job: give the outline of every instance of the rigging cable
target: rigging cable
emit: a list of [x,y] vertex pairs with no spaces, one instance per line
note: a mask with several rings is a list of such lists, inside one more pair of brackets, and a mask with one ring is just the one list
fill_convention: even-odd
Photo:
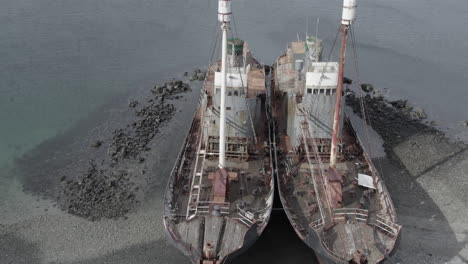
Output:
[[[372,125],[367,106],[362,95],[362,93],[359,93],[362,117],[364,121],[365,121],[367,126],[365,127],[368,147],[369,152],[369,156],[371,156],[370,136],[369,129],[368,125],[369,126],[372,127]],[[358,55],[357,53],[355,37],[354,28],[351,27],[351,36],[353,52],[353,58],[354,60],[358,87],[362,85],[361,83],[359,70],[358,63]],[[385,180],[384,172],[382,166],[381,158],[380,155],[377,159],[377,160],[382,178]]]

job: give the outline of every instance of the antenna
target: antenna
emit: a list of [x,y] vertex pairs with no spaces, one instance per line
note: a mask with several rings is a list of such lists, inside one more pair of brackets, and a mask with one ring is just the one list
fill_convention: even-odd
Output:
[[321,18],[317,17],[316,28],[316,32],[315,36],[318,40],[318,32],[320,19]]
[[306,40],[308,37],[308,18],[306,15]]

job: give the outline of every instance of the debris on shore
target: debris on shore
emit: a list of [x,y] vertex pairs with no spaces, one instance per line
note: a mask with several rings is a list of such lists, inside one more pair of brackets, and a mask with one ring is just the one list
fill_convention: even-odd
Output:
[[[103,218],[116,218],[124,215],[132,209],[138,201],[138,193],[142,188],[138,184],[145,173],[144,166],[145,160],[143,153],[152,149],[148,145],[159,132],[159,128],[171,119],[176,111],[175,106],[168,101],[179,99],[181,93],[191,90],[189,85],[180,80],[174,80],[153,87],[150,91],[152,96],[146,102],[130,101],[129,108],[135,108],[133,122],[113,131],[108,140],[108,146],[106,155],[99,164],[94,160],[90,160],[87,170],[79,176],[62,182],[63,189],[61,207],[70,213],[93,221]],[[98,140],[91,146],[97,148],[102,145],[104,141]],[[131,170],[127,168],[130,163]]]
[[463,143],[455,142],[446,136],[445,134],[434,127],[435,121],[424,121],[428,116],[422,108],[411,106],[407,100],[399,100],[391,101],[382,96],[383,92],[371,86],[367,85],[362,90],[368,92],[362,97],[353,92],[348,92],[346,99],[346,104],[352,108],[354,113],[363,118],[360,99],[362,99],[366,110],[365,112],[372,128],[383,138],[385,151],[391,160],[400,164],[413,174],[417,175],[430,168],[430,166],[448,157],[452,156],[466,148]]
[[103,218],[114,218],[122,216],[129,212],[133,206],[137,203],[135,192],[139,191],[132,180],[132,176],[127,170],[121,170],[116,172],[104,169],[99,169],[94,160],[91,160],[88,170],[81,178],[66,181],[65,178],[61,178],[64,182],[63,194],[66,201],[62,204],[69,213],[94,221]]
[[92,117],[63,135],[60,135],[45,142],[17,161],[17,171],[22,176],[24,190],[46,198],[53,199],[61,209],[69,213],[92,221],[96,221],[103,218],[117,218],[123,216],[135,208],[138,203],[143,199],[148,188],[148,182],[152,179],[146,172],[156,165],[158,161],[154,158],[149,159],[153,154],[150,150],[155,147],[157,135],[177,112],[177,100],[182,98],[183,94],[192,90],[189,84],[181,80],[170,80],[134,95],[133,99],[124,98],[116,105],[109,108],[108,112],[98,117]]
[[[408,137],[416,133],[420,133],[425,131],[436,132],[435,128],[422,122],[422,120],[427,118],[427,115],[422,108],[410,106],[407,100],[402,100],[390,101],[384,98],[379,91],[370,85],[363,85],[362,90],[367,92],[366,96],[361,96],[366,109],[367,117],[370,119],[371,125],[384,140],[386,146],[394,146],[403,139]],[[353,92],[349,92],[346,98],[346,104],[352,108],[354,113],[355,113],[362,117],[361,105],[360,103],[361,97],[357,95]]]
[[195,80],[203,81],[205,79],[206,75],[206,71],[202,71],[201,69],[195,69],[192,74],[190,80],[191,81],[197,81]]

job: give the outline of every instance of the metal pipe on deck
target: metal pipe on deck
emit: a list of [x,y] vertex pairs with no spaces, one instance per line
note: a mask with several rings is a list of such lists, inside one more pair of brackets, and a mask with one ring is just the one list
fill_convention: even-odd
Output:
[[219,150],[219,162],[218,166],[221,168],[225,168],[225,149],[226,145],[225,134],[226,112],[225,100],[226,100],[227,73],[227,30],[229,29],[231,12],[231,0],[220,0],[218,7],[218,19],[221,23],[222,35],[222,63],[221,68],[222,78],[220,100],[220,126],[219,133],[220,131]]
[[331,146],[330,165],[331,169],[336,167],[337,151],[337,147],[339,139],[340,130],[341,110],[341,105],[343,90],[343,85],[344,67],[346,47],[346,41],[348,29],[348,26],[342,25],[340,29],[343,35],[342,38],[342,43],[341,47],[339,67],[338,80],[338,84],[336,94],[336,99],[334,112],[333,127],[333,132]]

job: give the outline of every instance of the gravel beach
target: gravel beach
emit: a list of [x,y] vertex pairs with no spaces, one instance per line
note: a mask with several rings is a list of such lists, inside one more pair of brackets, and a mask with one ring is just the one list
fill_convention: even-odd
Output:
[[[165,98],[164,109],[170,115],[142,145],[127,143],[133,135],[142,136],[135,128],[146,118],[135,114],[149,106],[162,110],[149,101],[155,96],[148,87],[116,102],[91,118],[80,123],[72,130],[44,143],[20,160],[12,170],[23,175],[22,180],[7,178],[2,182],[0,228],[0,263],[64,263],[68,264],[135,263],[189,263],[166,239],[162,219],[162,200],[166,180],[188,128],[197,104],[201,81],[190,82],[191,89]],[[382,171],[384,179],[394,201],[403,230],[399,245],[386,263],[436,264],[445,263],[467,263],[468,255],[467,239],[468,229],[467,216],[468,152],[466,144],[448,139],[441,133],[414,116],[410,111],[374,95],[369,95],[366,102],[375,130],[366,131],[361,119],[352,110],[359,110],[355,101],[348,101],[349,115],[363,138],[368,136],[376,166]],[[314,254],[297,237],[277,202],[270,224],[255,245],[232,263],[314,263]],[[116,136],[115,131],[126,134],[126,145],[138,146],[137,152],[117,150],[114,143],[124,137]],[[115,189],[106,189],[86,196],[87,184],[101,186],[117,180]],[[110,173],[126,170],[127,174],[120,183],[117,176]],[[88,202],[89,197],[104,200],[95,204]]]

